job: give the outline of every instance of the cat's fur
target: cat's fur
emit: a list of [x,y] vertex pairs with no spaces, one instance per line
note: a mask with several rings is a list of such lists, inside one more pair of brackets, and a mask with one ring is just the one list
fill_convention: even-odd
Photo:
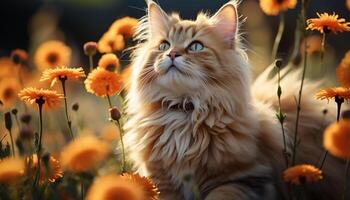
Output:
[[[275,117],[277,105],[276,82],[268,80],[266,74],[261,76],[252,87],[250,69],[245,52],[240,45],[238,30],[237,2],[230,1],[211,17],[201,12],[194,21],[181,19],[177,14],[167,15],[156,3],[148,1],[148,15],[140,22],[136,38],[139,43],[133,55],[131,87],[127,98],[128,102],[127,111],[130,117],[125,126],[126,130],[125,141],[130,154],[139,172],[152,178],[159,188],[161,200],[193,199],[190,186],[182,181],[185,175],[192,174],[192,180],[198,187],[203,199],[283,199],[286,195],[286,189],[281,181],[282,171],[285,166],[282,151],[283,146],[281,128]],[[330,122],[322,116],[323,104],[312,99],[315,85],[307,84],[304,89],[299,130],[301,142],[298,148],[298,163],[316,163],[322,152],[321,143],[322,129]],[[292,136],[294,129],[296,107],[295,98],[299,86],[298,77],[295,73],[286,76],[282,82],[283,91],[282,100],[283,109],[288,116],[286,126],[288,150],[290,151]],[[329,158],[325,167],[326,180],[324,184],[318,184],[319,189],[325,186],[334,193],[324,193],[318,197],[320,193],[312,188],[307,193],[310,197],[316,195],[314,199],[334,199],[338,189],[337,185],[328,183],[336,179],[333,167],[340,169],[334,158]],[[205,48],[198,52],[189,52],[186,48],[194,40],[202,42]],[[171,64],[170,51],[176,51],[180,56],[175,57],[174,63],[178,70],[169,69]],[[159,44],[166,39],[171,45],[169,49],[163,52],[159,50]],[[189,102],[193,103],[193,111],[183,108]],[[174,105],[182,108],[171,109]]]

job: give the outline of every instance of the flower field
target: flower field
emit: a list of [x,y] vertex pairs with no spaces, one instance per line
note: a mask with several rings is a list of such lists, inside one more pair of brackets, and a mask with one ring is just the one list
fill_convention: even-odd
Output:
[[[121,16],[105,29],[95,41],[85,41],[84,45],[77,48],[60,37],[40,42],[30,51],[26,49],[7,49],[8,53],[0,58],[0,199],[46,199],[129,200],[159,200],[159,187],[151,178],[140,175],[129,158],[124,139],[125,131],[123,127],[129,118],[125,110],[128,92],[130,88],[132,53],[137,42],[133,40],[140,19],[130,16]],[[348,190],[350,169],[350,112],[348,104],[350,97],[350,47],[348,43],[340,44],[348,49],[344,55],[337,55],[337,49],[327,40],[337,41],[337,36],[344,34],[348,37],[350,30],[349,16],[341,16],[331,8],[324,12],[311,13],[307,8],[317,0],[261,0],[257,1],[242,1],[238,10],[246,13],[255,11],[265,18],[264,24],[271,20],[276,20],[276,30],[266,30],[273,39],[260,39],[252,33],[257,25],[249,21],[260,20],[247,18],[243,27],[254,53],[248,53],[250,64],[259,66],[251,70],[256,78],[269,64],[274,66],[270,77],[277,78],[276,91],[272,91],[280,107],[270,115],[275,116],[284,139],[284,127],[286,116],[280,101],[286,86],[280,85],[284,68],[291,67],[300,70],[299,96],[294,97],[299,106],[304,95],[308,95],[320,101],[328,102],[329,107],[336,111],[336,116],[331,124],[324,130],[322,143],[325,151],[322,155],[315,155],[319,159],[319,163],[301,163],[297,162],[298,135],[296,130],[293,140],[291,153],[282,152],[286,165],[284,172],[280,176],[289,189],[288,193],[289,199],[302,199],[302,186],[324,181],[328,177],[322,170],[329,156],[335,157],[345,164],[344,168],[336,170],[344,172],[343,195],[340,199],[349,199]],[[289,30],[290,12],[296,13],[295,30],[292,35],[294,44],[285,49],[281,47],[285,31]],[[318,92],[311,94],[303,94],[304,80],[310,80],[316,82],[323,79]],[[201,199],[196,183],[188,177],[183,180],[189,182],[195,199]],[[350,1],[340,1],[349,14]],[[303,108],[295,109],[297,120]],[[326,116],[331,111],[324,109],[322,114]],[[80,63],[77,67],[71,63]]]

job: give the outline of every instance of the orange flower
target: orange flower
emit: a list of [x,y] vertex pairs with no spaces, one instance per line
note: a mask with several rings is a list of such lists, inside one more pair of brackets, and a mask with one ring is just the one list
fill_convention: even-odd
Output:
[[[321,42],[322,44],[322,38],[320,36],[316,35],[313,35],[306,38],[307,45],[306,50],[307,55],[311,55],[316,53],[320,53],[322,48]],[[304,48],[304,44],[305,40],[303,40],[301,45],[300,46],[300,51],[302,54],[303,56]]]
[[14,181],[23,176],[25,167],[25,164],[23,159],[19,158],[7,157],[9,158],[5,158],[0,161],[0,182],[1,182],[5,183]]
[[289,182],[293,184],[298,185],[302,183],[308,183],[315,182],[319,181],[323,179],[322,172],[321,170],[317,168],[312,165],[304,164],[300,165],[298,165],[291,167],[290,167],[283,172],[283,175],[284,181]]
[[71,49],[63,43],[60,41],[53,40],[44,43],[39,46],[35,53],[34,58],[34,62],[36,66],[37,66],[39,70],[61,66],[68,66],[71,58]]
[[76,172],[80,172],[89,170],[99,165],[108,155],[110,151],[109,145],[105,142],[96,138],[95,136],[89,135],[75,140],[71,142],[62,150],[61,155],[61,161],[62,167],[70,171]]
[[43,73],[41,78],[40,81],[47,81],[51,82],[51,86],[52,86],[56,83],[57,79],[62,79],[77,80],[80,78],[85,77],[85,74],[82,68],[73,68],[61,67],[57,67],[59,68],[51,69],[46,69]]
[[[42,185],[47,181],[53,183],[59,178],[63,177],[63,173],[61,169],[60,163],[57,159],[52,156],[50,156],[48,160],[48,162],[46,166],[42,159],[40,162],[41,166],[40,170],[39,183],[41,185]],[[33,174],[35,174],[37,165],[38,165],[38,158],[36,154],[34,154],[31,156],[31,160],[28,156],[27,161],[27,162],[31,164],[31,166]]]
[[122,178],[123,178],[132,182],[142,187],[144,193],[143,196],[145,200],[156,200],[158,199],[158,195],[159,193],[157,188],[149,178],[140,176],[141,175],[135,174],[130,174],[124,173],[123,175],[122,173]]
[[297,0],[260,0],[260,6],[265,14],[269,15],[273,15],[275,16],[279,14],[279,12],[284,11],[288,10],[286,9],[291,9],[295,8],[296,4],[297,4]]
[[31,104],[37,103],[36,101],[40,99],[44,100],[44,102],[43,106],[47,108],[52,108],[57,107],[61,102],[61,98],[62,100],[63,96],[62,94],[58,94],[56,91],[44,89],[30,88],[25,88],[21,90],[18,95],[22,100]]
[[92,71],[88,76],[84,83],[87,91],[101,97],[104,97],[108,95],[111,96],[115,95],[116,93],[120,91],[122,82],[120,75],[118,73],[112,72],[99,68],[97,68]]
[[113,31],[109,31],[105,33],[104,34],[100,39],[98,42],[98,49],[100,53],[110,53],[118,51],[121,51],[125,46],[124,38],[122,35],[118,34],[117,34]]
[[341,61],[340,65],[338,66],[336,70],[336,74],[340,83],[345,87],[350,87],[350,52],[349,50]]
[[324,138],[323,143],[325,148],[333,155],[337,157],[345,159],[350,157],[350,120],[346,119],[343,119],[328,126],[325,130],[324,133]]
[[316,93],[315,97],[317,98],[315,99],[319,99],[321,100],[325,99],[329,100],[337,97],[344,98],[342,99],[346,100],[350,99],[350,89],[342,87],[336,87],[332,88],[329,88],[323,89]]
[[143,187],[139,184],[134,182],[115,174],[107,175],[95,178],[95,179],[90,187],[87,192],[86,200],[107,200],[111,199],[126,200],[148,200],[143,191]]
[[11,78],[5,78],[1,80],[0,85],[0,99],[3,103],[6,108],[10,108],[14,103],[17,98],[17,94],[20,89],[20,85],[17,79],[15,78]]
[[109,71],[115,71],[118,67],[119,69],[120,63],[119,65],[119,60],[115,54],[111,53],[106,53],[108,54],[104,54],[100,59],[98,63],[98,67],[101,68],[105,69]]
[[128,17],[124,17],[113,22],[113,23],[110,28],[110,30],[114,31],[118,34],[120,34],[124,36],[126,38],[130,38],[134,35],[136,27],[138,23],[138,20],[134,18],[130,17],[126,16]]
[[350,0],[347,0],[346,3],[347,9],[350,10]]
[[331,32],[336,34],[337,32],[350,31],[350,23],[345,21],[345,19],[343,18],[338,19],[339,16],[334,13],[331,15],[330,15],[327,13],[325,13],[321,14],[317,13],[318,18],[316,18],[308,19],[307,22],[308,25],[306,29],[314,30],[318,30],[319,32],[323,34],[324,32],[331,31]]

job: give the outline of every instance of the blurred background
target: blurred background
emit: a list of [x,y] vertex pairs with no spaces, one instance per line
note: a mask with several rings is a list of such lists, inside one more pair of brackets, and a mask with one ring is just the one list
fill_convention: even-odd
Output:
[[[69,46],[79,51],[73,51],[74,64],[81,65],[85,65],[87,61],[82,58],[82,53],[81,48],[85,41],[97,41],[108,28],[115,19],[125,16],[129,16],[139,18],[145,14],[146,5],[145,0],[1,0],[0,5],[0,56],[8,56],[13,49],[20,48],[27,50],[31,53],[39,43],[51,39],[60,39],[66,42]],[[245,42],[248,47],[251,60],[257,68],[265,66],[269,63],[269,56],[278,25],[279,17],[270,17],[262,13],[258,0],[242,0],[239,10],[242,16],[247,18],[241,31],[244,32]],[[157,0],[165,11],[180,11],[182,18],[195,18],[197,12],[203,10],[213,13],[228,0]],[[350,20],[350,13],[346,6],[346,0],[311,0],[309,9],[307,14],[308,18],[316,17],[316,12],[335,12],[347,20]],[[296,9],[288,10],[286,14],[286,30],[283,36],[280,48],[279,55],[284,56],[289,54],[293,45],[293,41],[296,17],[300,7],[300,0]],[[342,57],[349,48],[350,40],[350,33],[342,33],[337,35],[330,35],[327,39],[327,44],[331,49],[335,51],[333,55],[338,62]]]

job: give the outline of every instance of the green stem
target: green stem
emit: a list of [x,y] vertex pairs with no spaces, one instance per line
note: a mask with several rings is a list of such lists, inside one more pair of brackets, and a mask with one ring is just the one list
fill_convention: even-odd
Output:
[[94,69],[93,64],[93,56],[91,55],[87,56],[89,57],[89,60],[90,72],[93,71],[93,67]]
[[[123,172],[127,171],[125,169],[126,158],[125,153],[125,147],[123,139],[123,131],[119,120],[113,120],[114,123],[117,127],[119,129],[120,139],[122,154],[122,172]],[[107,97],[106,95],[108,101],[109,107],[110,108],[112,108],[113,107],[111,101],[110,97],[107,93]]]
[[39,117],[39,139],[37,148],[36,152],[37,156],[37,160],[38,160],[36,172],[34,183],[34,187],[38,186],[39,182],[40,174],[41,162],[41,156],[42,140],[42,136],[43,130],[42,125],[43,127],[42,118],[42,110],[43,104],[46,102],[41,98],[40,98],[36,100],[37,105],[38,103]]
[[[341,106],[344,101],[344,99],[340,97],[336,96],[335,99],[336,104],[337,102],[337,122],[339,122],[340,116]],[[323,167],[326,159],[328,155],[328,150],[326,150],[323,157],[321,164],[319,168],[320,169],[322,170]]]
[[12,156],[15,157],[15,153],[14,142],[12,134],[12,130],[10,128],[9,133],[11,141]]
[[280,76],[280,66],[277,66],[278,70],[278,97],[279,111],[278,116],[279,114],[279,121],[281,125],[283,140],[283,154],[285,158],[286,166],[287,168],[289,165],[287,151],[286,139],[284,125],[284,115],[282,109],[281,102],[281,98],[282,90],[280,84],[281,77]]
[[272,51],[272,56],[271,61],[274,61],[276,58],[280,42],[284,31],[285,25],[284,15],[282,12],[280,15],[280,19],[278,29],[277,35],[276,35]]
[[119,119],[118,121],[114,121],[114,122],[118,128],[119,129],[120,139],[122,154],[122,171],[123,173],[126,172],[125,167],[126,162],[125,149],[123,138],[123,133],[122,128],[120,124]]
[[110,96],[108,94],[106,95],[109,106],[109,108],[112,108],[113,107],[111,101]]
[[292,165],[295,165],[296,159],[296,151],[298,139],[298,135],[299,119],[300,115],[301,105],[302,94],[305,76],[306,72],[307,62],[307,54],[306,50],[307,46],[306,37],[306,30],[305,32],[306,26],[305,20],[306,18],[306,12],[307,0],[303,0],[302,2],[303,6],[302,7],[301,14],[303,21],[303,37],[305,42],[304,43],[304,55],[303,68],[301,81],[300,86],[298,99],[297,104],[296,120],[295,125],[294,137],[293,148],[292,161]]
[[61,82],[63,92],[64,96],[65,113],[66,118],[68,126],[71,139],[74,139],[74,137],[71,125],[72,123],[69,117],[68,111],[67,98],[66,91],[65,82],[67,79],[67,77],[63,77],[65,78],[59,78],[59,79]]

